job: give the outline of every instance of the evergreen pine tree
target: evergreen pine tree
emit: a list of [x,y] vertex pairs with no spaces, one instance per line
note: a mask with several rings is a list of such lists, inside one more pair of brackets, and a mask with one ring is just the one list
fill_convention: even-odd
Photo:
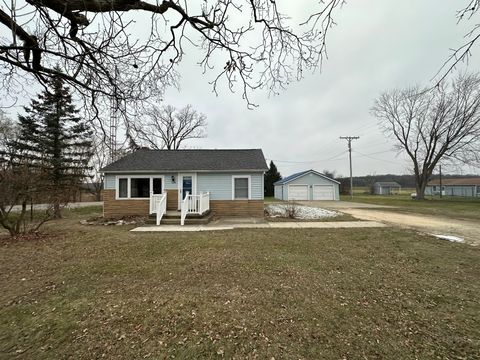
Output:
[[274,196],[274,183],[282,179],[282,177],[273,161],[270,162],[269,170],[265,173],[264,178],[264,193],[266,197],[269,197]]
[[19,136],[14,145],[17,163],[27,164],[38,171],[44,172],[50,188],[51,201],[53,205],[55,218],[61,217],[60,206],[63,201],[68,201],[68,196],[79,187],[89,170],[88,162],[92,154],[92,137],[93,133],[82,118],[78,116],[79,110],[74,106],[70,89],[66,86],[61,78],[53,78],[46,90],[39,94],[37,99],[31,100],[31,105],[25,108],[26,116],[19,116]]

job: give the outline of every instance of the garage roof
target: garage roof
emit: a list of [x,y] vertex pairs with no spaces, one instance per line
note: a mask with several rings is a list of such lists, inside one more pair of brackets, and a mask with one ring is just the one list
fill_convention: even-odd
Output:
[[274,183],[274,185],[283,185],[288,183],[294,180],[310,173],[313,173],[326,179],[336,183],[340,185],[340,182],[330,178],[325,175],[314,170],[310,169],[305,171],[299,172],[286,177]]

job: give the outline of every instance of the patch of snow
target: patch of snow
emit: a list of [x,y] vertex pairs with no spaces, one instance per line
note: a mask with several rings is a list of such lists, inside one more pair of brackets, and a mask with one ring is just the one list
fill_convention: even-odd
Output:
[[433,236],[438,238],[440,239],[447,240],[453,242],[458,242],[463,243],[464,241],[464,239],[462,238],[450,235],[434,234],[432,234]]
[[293,212],[296,219],[310,220],[326,218],[335,217],[341,215],[337,212],[328,210],[320,208],[293,204],[268,204],[266,207],[266,211],[269,217],[289,217],[289,213]]

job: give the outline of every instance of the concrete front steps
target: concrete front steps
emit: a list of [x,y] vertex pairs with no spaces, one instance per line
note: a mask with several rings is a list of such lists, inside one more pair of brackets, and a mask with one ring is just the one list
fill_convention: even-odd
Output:
[[[187,214],[185,221],[185,225],[203,225],[207,224],[211,221],[213,217],[213,212],[207,211],[204,215],[194,214]],[[181,225],[181,216],[180,211],[168,211],[163,215],[160,225]],[[148,219],[146,224],[156,225],[156,214],[150,214]]]

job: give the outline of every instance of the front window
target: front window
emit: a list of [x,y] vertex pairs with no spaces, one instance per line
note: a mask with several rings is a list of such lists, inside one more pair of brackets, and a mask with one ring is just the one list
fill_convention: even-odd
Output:
[[127,198],[128,196],[128,179],[126,178],[120,178],[119,181],[119,198]]
[[237,177],[239,178],[234,178],[234,199],[248,199],[249,197],[249,178],[247,177]]
[[151,190],[155,194],[161,194],[163,189],[163,177],[119,177],[117,187],[118,191],[117,196],[118,199],[137,199],[150,198]]
[[150,178],[131,178],[130,191],[131,189],[130,197],[133,198],[149,198],[150,196]]

